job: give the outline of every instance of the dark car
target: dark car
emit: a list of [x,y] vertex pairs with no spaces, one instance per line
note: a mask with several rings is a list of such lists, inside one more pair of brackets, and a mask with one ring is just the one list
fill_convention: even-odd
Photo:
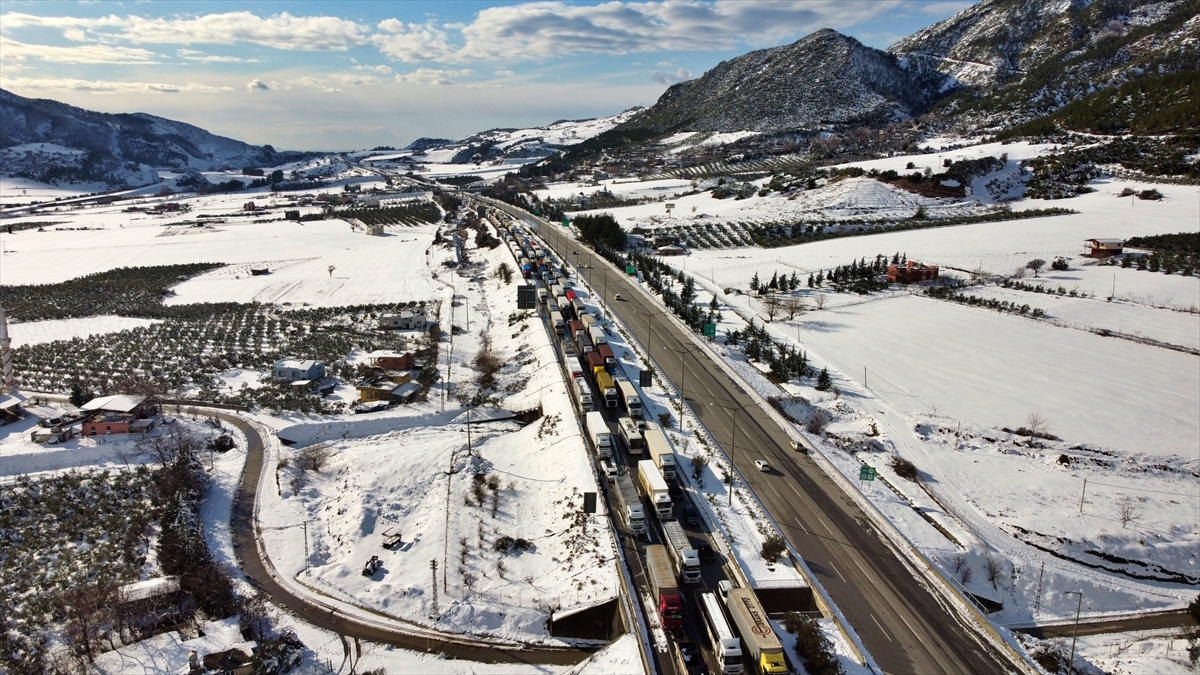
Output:
[[689,504],[685,504],[683,507],[683,519],[686,524],[690,526],[696,526],[700,525],[701,521],[698,510],[693,506]]
[[716,560],[716,553],[708,542],[703,542],[698,547],[698,552],[702,560],[706,562],[711,562]]

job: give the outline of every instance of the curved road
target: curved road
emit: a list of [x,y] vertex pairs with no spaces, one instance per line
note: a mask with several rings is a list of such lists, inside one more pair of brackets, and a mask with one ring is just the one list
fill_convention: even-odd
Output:
[[310,624],[344,636],[418,651],[443,653],[458,659],[490,663],[513,663],[573,665],[587,658],[591,652],[576,649],[535,647],[525,649],[508,647],[456,636],[436,638],[415,635],[366,623],[313,604],[277,582],[268,571],[259,556],[254,514],[256,498],[264,462],[264,445],[261,437],[253,425],[236,416],[225,413],[216,413],[217,417],[237,427],[247,437],[247,460],[244,477],[234,501],[231,520],[234,545],[241,569],[251,584],[271,598],[274,602]]
[[[684,394],[692,408],[731,457],[740,472],[861,638],[862,642],[886,673],[938,674],[1027,672],[1030,668],[983,638],[979,627],[961,617],[939,593],[930,587],[859,508],[810,457],[788,450],[790,437],[755,400],[681,330],[625,275],[617,272],[595,253],[565,236],[558,227],[544,226],[527,213],[491,202],[532,225],[562,259],[576,266],[588,265],[593,288],[603,288],[612,311],[620,315],[671,380]],[[752,461],[766,458],[774,469],[769,474],[758,471]],[[624,299],[614,301],[616,292]]]

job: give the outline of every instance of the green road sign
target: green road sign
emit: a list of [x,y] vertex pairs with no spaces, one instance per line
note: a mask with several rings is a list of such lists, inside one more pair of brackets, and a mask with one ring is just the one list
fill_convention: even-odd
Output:
[[635,275],[636,273],[636,269],[634,265],[627,265],[625,270],[628,275]]
[[568,218],[563,218],[562,223],[561,222],[562,227],[569,227],[570,222]]
[[716,323],[705,323],[703,326],[703,336],[710,338],[715,338],[716,332]]
[[860,481],[872,481],[876,478],[877,472],[875,468],[870,466],[863,466],[860,470]]

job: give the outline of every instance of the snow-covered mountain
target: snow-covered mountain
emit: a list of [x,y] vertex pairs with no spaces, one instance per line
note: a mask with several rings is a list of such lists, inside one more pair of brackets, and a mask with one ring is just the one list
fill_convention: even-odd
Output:
[[90,111],[51,100],[24,98],[0,88],[0,173],[51,183],[106,183],[114,187],[141,185],[157,181],[156,169],[188,170],[234,169],[249,166],[273,166],[297,157],[299,153],[278,153],[270,146],[257,146],[215,135],[195,126],[143,113],[109,114]]
[[[1163,117],[1194,120],[1199,105],[1186,94],[1188,87],[1195,88],[1200,60],[1200,0],[984,0],[954,16],[915,33],[892,46],[888,51],[900,58],[905,67],[916,72],[938,71],[952,78],[951,84],[963,90],[935,112],[936,119],[976,128],[999,129],[1050,114],[1075,101],[1097,95],[1097,101],[1111,99],[1107,92],[1126,86],[1121,100],[1137,95],[1128,88],[1149,92],[1139,109],[1127,107],[1123,117],[1160,113],[1163,106],[1184,106],[1192,109]],[[1075,115],[1070,128],[1098,130],[1085,115]],[[1103,122],[1109,131],[1121,129],[1121,120]],[[1161,131],[1178,130],[1187,124],[1167,124]],[[1108,104],[1084,106],[1098,109]]]
[[677,130],[730,132],[737,131],[775,132],[829,125],[887,123],[920,115],[939,96],[946,76],[935,70],[905,70],[896,57],[829,29],[823,29],[789,45],[754,51],[719,64],[699,78],[674,85],[665,92],[654,106],[635,116],[623,126],[664,132]]

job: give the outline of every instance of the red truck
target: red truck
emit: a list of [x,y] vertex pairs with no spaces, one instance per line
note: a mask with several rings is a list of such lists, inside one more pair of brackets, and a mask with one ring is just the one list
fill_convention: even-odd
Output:
[[652,590],[657,598],[658,612],[663,628],[667,630],[677,630],[683,628],[683,614],[682,601],[675,576],[667,550],[664,545],[647,545],[646,550],[647,572]]

